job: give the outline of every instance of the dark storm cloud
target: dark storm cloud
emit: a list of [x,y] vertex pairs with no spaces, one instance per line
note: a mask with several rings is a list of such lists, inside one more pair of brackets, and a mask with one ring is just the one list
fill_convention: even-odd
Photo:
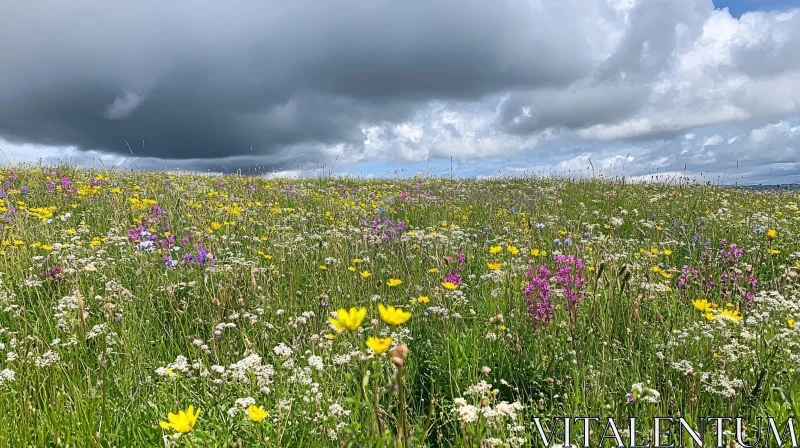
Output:
[[592,66],[590,46],[570,17],[573,13],[568,1],[538,5],[514,0],[498,1],[319,1],[213,3],[190,1],[156,2],[3,2],[0,15],[0,135],[10,141],[72,146],[129,155],[126,139],[137,156],[178,159],[263,156],[273,166],[289,162],[291,148],[304,148],[314,157],[315,148],[337,144],[351,145],[364,138],[359,127],[364,124],[403,121],[429,100],[474,100],[503,91],[565,86],[587,75]]
[[579,87],[560,90],[547,89],[513,95],[501,106],[501,122],[507,131],[517,134],[531,134],[549,127],[563,127],[571,129],[585,128],[600,123],[612,123],[629,117],[637,112],[646,100],[649,91],[645,86],[625,85],[600,85],[589,87]]

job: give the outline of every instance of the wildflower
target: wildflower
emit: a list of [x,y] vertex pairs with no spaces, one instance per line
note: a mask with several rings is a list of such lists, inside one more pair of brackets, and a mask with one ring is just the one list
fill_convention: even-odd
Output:
[[392,326],[403,324],[411,318],[412,314],[399,308],[395,308],[394,306],[385,307],[383,304],[379,304],[379,313],[383,321]]
[[366,345],[373,350],[373,351],[377,356],[387,351],[392,341],[392,337],[383,338],[369,337],[366,342]]
[[177,415],[172,413],[168,414],[168,422],[161,421],[159,424],[163,429],[171,429],[177,432],[184,433],[191,431],[195,424],[201,410],[198,408],[195,414],[193,405],[190,405],[186,411],[181,410]]
[[770,240],[775,238],[777,233],[776,230],[772,229],[768,230],[766,235],[769,240],[770,238]]
[[388,283],[387,281],[387,286],[392,287],[398,286],[403,283],[402,280],[398,279],[389,279]]
[[501,267],[501,263],[487,263],[488,268],[491,270],[496,270],[500,268]]
[[715,305],[713,303],[709,302],[705,299],[699,299],[692,301],[692,302],[695,308],[702,312],[707,312],[711,310]]
[[739,321],[743,319],[741,315],[738,310],[732,309],[726,309],[720,312],[720,314],[732,320]]
[[260,422],[270,414],[260,406],[250,405],[247,409],[247,414],[250,419],[255,422]]
[[502,246],[494,246],[490,248],[489,252],[492,254],[496,254],[502,251]]
[[436,268],[432,268],[427,271],[430,273],[437,273],[438,271],[438,269]]
[[427,303],[431,300],[426,296],[421,296],[416,300],[420,303]]
[[509,251],[512,255],[516,255],[519,253],[519,249],[514,246],[509,245],[507,247],[508,253]]
[[366,278],[370,276],[372,274],[367,270],[365,270],[360,273],[361,277]]
[[793,329],[795,326],[795,320],[793,319],[788,319],[787,324],[788,324],[788,328]]
[[441,283],[441,284],[444,288],[449,290],[453,290],[457,289],[458,285],[448,281],[444,282]]
[[355,331],[361,324],[366,315],[367,310],[363,307],[359,309],[351,307],[349,311],[342,309],[337,310],[337,319],[329,318],[329,322],[335,326],[337,330],[342,331],[342,330]]
[[660,394],[657,390],[653,389],[648,386],[641,383],[637,383],[632,385],[632,391],[628,398],[629,402],[640,400],[643,402],[654,403],[658,403],[660,400]]

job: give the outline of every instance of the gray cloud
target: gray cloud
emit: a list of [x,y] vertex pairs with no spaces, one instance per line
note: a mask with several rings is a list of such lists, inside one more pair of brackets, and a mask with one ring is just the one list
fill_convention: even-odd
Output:
[[563,86],[587,74],[591,67],[589,45],[576,27],[568,23],[570,9],[558,3],[536,7],[526,2],[390,1],[361,2],[355,1],[239,2],[235,5],[142,1],[127,5],[98,3],[20,3],[2,6],[0,50],[0,134],[10,141],[75,146],[81,149],[128,153],[125,141],[146,141],[136,154],[144,157],[205,158],[258,154],[275,160],[294,146],[352,144],[362,138],[360,127],[365,124],[402,121],[428,100],[474,100],[510,89]]

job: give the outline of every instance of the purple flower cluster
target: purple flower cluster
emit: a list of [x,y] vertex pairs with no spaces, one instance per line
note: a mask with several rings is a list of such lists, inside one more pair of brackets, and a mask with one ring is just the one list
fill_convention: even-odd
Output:
[[[710,265],[706,265],[703,270],[686,265],[683,266],[681,275],[678,279],[677,283],[685,295],[692,285],[699,287],[704,295],[710,297],[716,295],[732,302],[737,294],[745,299],[745,303],[749,305],[753,300],[757,287],[758,281],[751,273],[746,276],[741,273],[750,271],[751,267],[747,265],[740,259],[745,252],[734,243],[729,244],[725,238],[719,241],[723,246],[716,251],[716,260],[712,261]],[[719,268],[718,275],[713,274],[710,269],[715,266]]]
[[40,273],[40,277],[44,279],[46,278],[50,278],[55,281],[59,281],[63,279],[63,268],[54,267],[41,272]]
[[584,299],[585,281],[585,266],[581,259],[577,259],[573,256],[560,255],[555,257],[555,261],[557,266],[557,271],[555,276],[557,284],[564,290],[566,301],[564,307],[568,311],[576,306],[576,304]]
[[459,286],[462,284],[462,280],[461,275],[457,272],[458,268],[455,270],[450,270],[446,276],[444,277],[443,282],[448,282],[452,283],[457,286]]
[[528,303],[528,313],[531,315],[533,327],[537,327],[541,324],[547,324],[549,323],[555,309],[551,302],[550,283],[551,273],[546,265],[539,266],[538,272],[534,273],[533,269],[529,268],[525,275],[531,279],[525,288],[524,293]]
[[392,238],[396,238],[402,235],[402,234],[405,229],[406,225],[404,221],[398,221],[396,222],[391,220],[386,217],[381,217],[380,215],[376,215],[372,221],[364,221],[364,226],[370,229],[371,235],[380,236],[381,240],[385,242]]

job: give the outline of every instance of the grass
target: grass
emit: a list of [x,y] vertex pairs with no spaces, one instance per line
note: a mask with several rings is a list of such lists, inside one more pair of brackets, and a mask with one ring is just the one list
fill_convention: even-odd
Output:
[[[431,178],[364,180],[329,178],[295,181],[233,175],[221,177],[88,170],[69,166],[2,166],[4,225],[0,258],[0,446],[432,446],[526,446],[539,438],[532,417],[583,416],[642,418],[640,439],[646,439],[652,417],[769,416],[784,419],[800,409],[798,278],[800,267],[800,216],[797,192],[724,189],[695,184],[628,184],[612,179],[499,178],[488,180]],[[329,319],[352,307],[366,307],[366,316],[354,331],[336,331]],[[185,434],[158,424],[192,405],[201,412]],[[379,315],[378,304],[399,306],[413,314],[408,321],[390,327]],[[389,350],[377,355],[364,344],[368,337],[392,338]],[[250,405],[270,413],[261,422],[250,419]]]

